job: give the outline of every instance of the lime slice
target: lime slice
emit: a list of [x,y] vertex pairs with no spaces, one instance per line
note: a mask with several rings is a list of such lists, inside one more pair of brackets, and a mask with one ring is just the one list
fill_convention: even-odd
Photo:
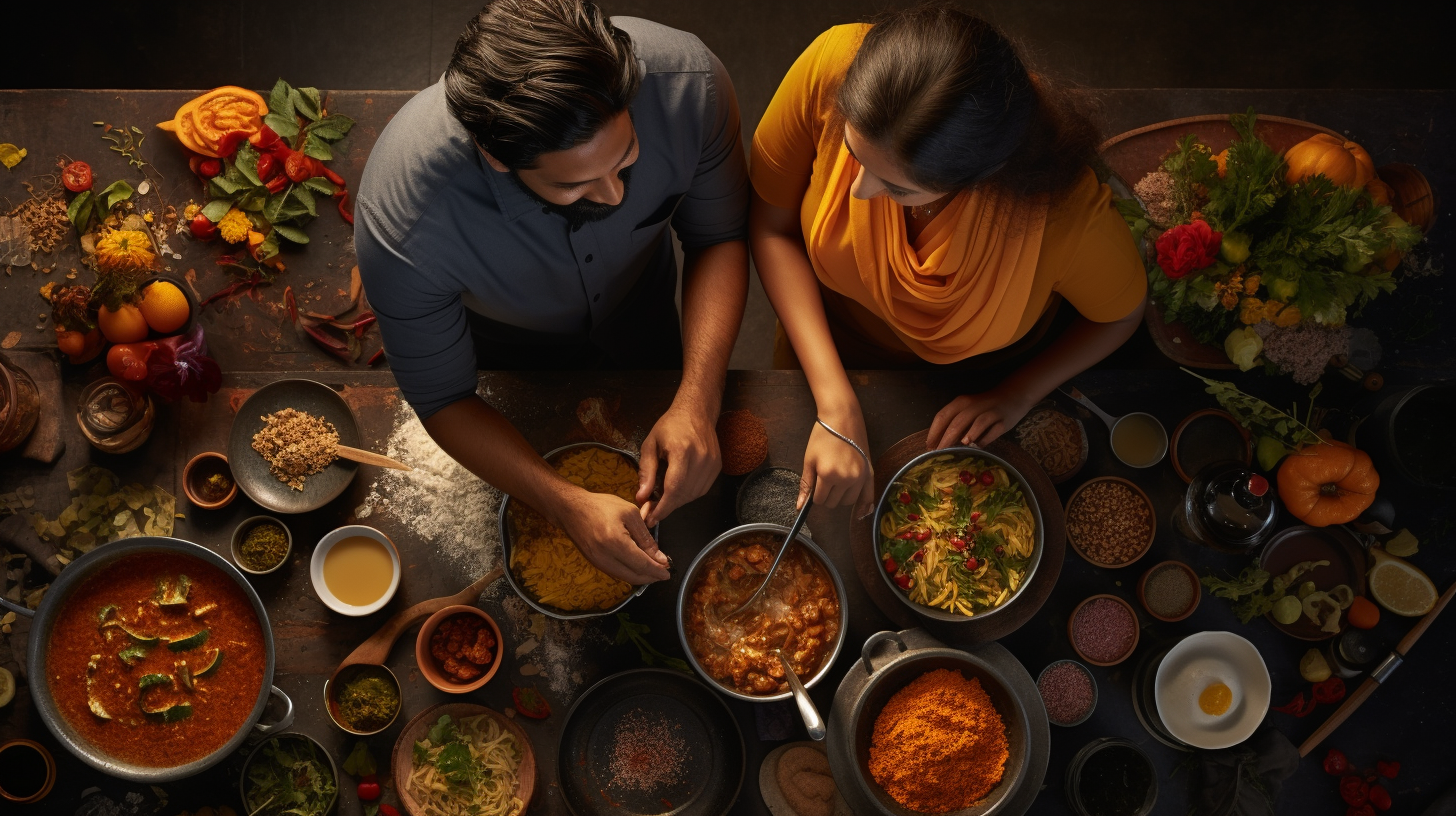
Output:
[[13,674],[7,669],[0,667],[0,708],[6,705],[13,699],[16,688],[16,684]]
[[1391,555],[1379,548],[1372,548],[1371,552],[1376,562],[1369,574],[1368,586],[1371,595],[1377,603],[1394,614],[1407,617],[1416,617],[1424,615],[1434,607],[1438,594],[1432,581],[1422,571],[1403,559]]

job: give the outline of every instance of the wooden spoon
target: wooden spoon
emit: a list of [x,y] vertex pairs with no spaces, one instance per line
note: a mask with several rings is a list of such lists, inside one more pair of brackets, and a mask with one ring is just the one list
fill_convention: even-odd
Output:
[[335,453],[339,457],[361,463],[368,464],[405,471],[413,471],[412,467],[386,456],[370,451],[340,444],[336,444]]
[[384,665],[394,645],[401,634],[415,623],[448,606],[463,604],[474,604],[487,586],[503,576],[503,568],[497,567],[486,574],[463,590],[453,595],[424,601],[399,612],[387,621],[381,628],[346,657],[330,676],[335,679],[341,670],[349,666],[361,664]]

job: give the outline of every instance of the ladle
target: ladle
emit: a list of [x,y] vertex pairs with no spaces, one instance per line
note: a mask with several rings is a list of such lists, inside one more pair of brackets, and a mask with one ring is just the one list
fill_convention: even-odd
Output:
[[804,524],[812,504],[812,497],[806,497],[805,503],[797,515],[763,580],[755,591],[745,602],[723,617],[724,620],[730,619],[751,606],[767,588],[772,578],[785,555]]
[[[1113,417],[1102,410],[1074,386],[1063,392],[1088,409],[1105,423],[1110,433],[1110,441],[1113,453],[1124,464],[1136,468],[1148,468],[1161,462],[1168,452],[1168,435],[1165,428],[1157,418],[1147,412],[1135,412],[1126,414],[1120,417]],[[1144,418],[1157,428],[1160,438],[1157,455],[1146,462],[1130,462],[1119,449],[1116,443],[1118,426],[1132,418]]]
[[806,689],[791,666],[790,661],[780,648],[774,650],[784,671],[791,688],[793,696],[801,717],[804,722],[808,736],[815,741],[822,741],[826,734],[826,727]]

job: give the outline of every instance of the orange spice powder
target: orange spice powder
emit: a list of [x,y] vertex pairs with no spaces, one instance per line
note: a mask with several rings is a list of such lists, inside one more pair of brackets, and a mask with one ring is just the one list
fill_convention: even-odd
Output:
[[875,720],[870,750],[869,770],[877,783],[901,806],[922,813],[940,813],[967,808],[984,798],[1000,783],[1009,754],[1004,722],[977,678],[967,680],[959,670],[938,669],[922,675],[892,696]]

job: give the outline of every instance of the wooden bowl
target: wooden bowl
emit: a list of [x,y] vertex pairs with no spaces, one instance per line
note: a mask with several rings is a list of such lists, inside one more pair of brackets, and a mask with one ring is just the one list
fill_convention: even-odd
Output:
[[[1164,622],[1176,622],[1187,618],[1195,611],[1201,600],[1201,587],[1199,576],[1189,565],[1177,560],[1167,560],[1154,565],[1144,572],[1137,585],[1137,594],[1140,602],[1144,609],[1151,617]],[[1146,585],[1151,575],[1162,568],[1172,568],[1181,569],[1191,582],[1193,589],[1192,599],[1186,609],[1179,615],[1172,617],[1166,617],[1153,610],[1146,598]]]
[[[238,493],[238,483],[231,470],[227,457],[221,453],[211,452],[203,452],[193,457],[184,467],[182,482],[184,492],[191,503],[202,509],[221,509],[231,503]],[[204,480],[218,473],[225,474],[231,483],[231,488],[222,499],[210,502],[201,498],[200,487]]]
[[[1136,484],[1122,477],[1104,476],[1092,479],[1079,486],[1069,497],[1065,507],[1067,541],[1082,558],[1095,566],[1113,569],[1127,567],[1142,558],[1150,549],[1157,533],[1157,516],[1156,509],[1148,495]],[[1100,561],[1090,556],[1073,532],[1072,519],[1072,507],[1082,492],[1092,485],[1101,482],[1119,482],[1129,487],[1139,496],[1149,509],[1150,529],[1146,540],[1135,555],[1129,560],[1119,563],[1111,563]]]
[[1252,435],[1230,413],[1217,409],[1203,409],[1192,413],[1181,421],[1175,429],[1170,444],[1170,458],[1176,472],[1185,483],[1190,483],[1200,468],[1195,460],[1186,467],[1180,456],[1180,443],[1185,432],[1192,425],[1200,420],[1207,421],[1218,419],[1225,421],[1235,429],[1242,443],[1237,451],[1230,448],[1228,457],[1215,457],[1205,460],[1205,464],[1219,458],[1233,458],[1249,465],[1253,460]]
[[[476,690],[486,684],[496,673],[501,665],[504,646],[500,629],[491,616],[478,608],[467,605],[451,605],[438,610],[423,623],[416,638],[415,655],[420,672],[431,685],[440,690],[450,693],[464,693]],[[458,614],[474,615],[483,619],[495,638],[496,645],[493,661],[480,677],[468,683],[462,683],[455,681],[443,673],[430,653],[430,639],[440,624],[447,618]]]
[[[1140,639],[1140,629],[1136,613],[1131,604],[1119,596],[1108,594],[1096,594],[1085,599],[1074,608],[1068,619],[1067,632],[1069,640],[1076,654],[1084,661],[1090,664],[1102,667],[1107,667],[1119,664],[1125,660],[1135,652]],[[1110,599],[1124,607],[1133,620],[1133,639],[1126,652],[1113,661],[1107,662],[1102,662],[1095,660],[1083,652],[1078,645],[1074,631],[1075,620],[1084,607],[1097,599]]]
[[536,784],[536,763],[532,745],[524,730],[511,719],[487,707],[466,703],[449,703],[430,707],[422,711],[409,721],[401,731],[395,743],[391,757],[391,768],[395,782],[395,789],[406,812],[414,816],[422,816],[423,810],[408,792],[408,780],[413,769],[413,747],[415,742],[422,739],[442,715],[450,715],[452,721],[483,714],[492,718],[514,737],[521,749],[521,759],[517,771],[516,797],[522,801],[522,814],[529,811]]

